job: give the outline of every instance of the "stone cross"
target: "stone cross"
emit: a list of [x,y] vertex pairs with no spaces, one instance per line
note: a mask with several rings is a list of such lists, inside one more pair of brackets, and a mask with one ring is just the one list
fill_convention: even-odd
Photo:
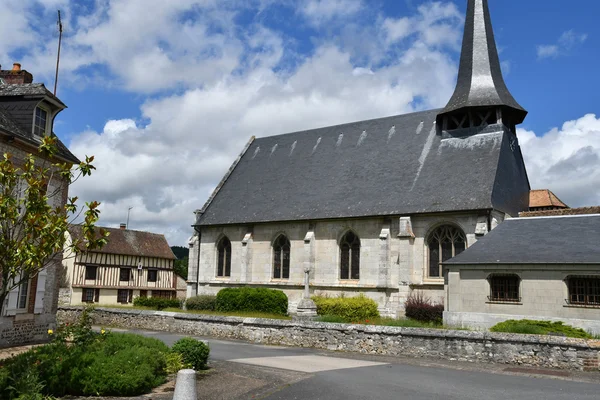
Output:
[[306,299],[310,299],[309,282],[309,278],[310,268],[305,268],[304,271],[305,275],[304,282],[304,291],[303,298]]

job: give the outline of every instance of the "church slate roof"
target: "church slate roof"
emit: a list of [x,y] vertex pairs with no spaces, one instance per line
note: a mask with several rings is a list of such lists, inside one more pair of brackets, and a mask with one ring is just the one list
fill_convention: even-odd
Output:
[[497,264],[600,264],[600,214],[588,215],[507,219],[501,224],[462,253],[444,264],[448,265]]
[[397,215],[466,210],[485,210],[494,208],[512,215],[527,210],[529,187],[519,148],[501,125],[491,125],[474,136],[459,138],[443,138],[437,131],[435,121],[440,110],[426,111],[256,139],[248,147],[214,196],[209,199],[196,223],[197,226],[283,221]]

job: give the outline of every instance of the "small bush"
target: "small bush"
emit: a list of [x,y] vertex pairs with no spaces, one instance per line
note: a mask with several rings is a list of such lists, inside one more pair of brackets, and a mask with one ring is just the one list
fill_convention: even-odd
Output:
[[172,347],[173,352],[180,354],[182,355],[183,363],[191,365],[196,371],[201,370],[206,368],[210,350],[208,345],[200,341],[190,337],[186,337],[178,340]]
[[174,352],[170,352],[165,356],[166,360],[166,370],[167,374],[176,374],[179,370],[184,369],[191,368],[191,365],[184,363],[182,354]]
[[438,324],[442,324],[444,307],[443,304],[433,304],[431,300],[419,292],[411,294],[405,303],[405,314],[407,318],[423,322],[430,322]]
[[136,297],[133,302],[134,306],[147,307],[152,308],[158,310],[162,310],[166,308],[182,308],[182,301],[178,299],[168,299],[156,297]]
[[547,321],[521,320],[506,320],[508,321],[501,322],[490,328],[490,331],[495,332],[548,335],[562,336],[576,338],[590,339],[594,337],[582,329],[573,327],[569,325],[565,325],[562,321],[555,322]]
[[185,304],[187,310],[199,310],[214,311],[216,307],[216,296],[212,295],[199,295],[192,297],[188,298]]
[[375,301],[361,294],[360,296],[347,298],[329,298],[316,296],[312,298],[317,306],[317,314],[322,316],[339,317],[348,322],[354,322],[363,321],[370,318],[375,318],[379,317],[378,307]]
[[262,288],[250,288],[245,287],[241,288],[226,288],[219,291],[216,297],[216,311],[224,312],[241,311],[252,311],[269,313],[279,315],[286,315],[288,307],[288,298],[282,291]]

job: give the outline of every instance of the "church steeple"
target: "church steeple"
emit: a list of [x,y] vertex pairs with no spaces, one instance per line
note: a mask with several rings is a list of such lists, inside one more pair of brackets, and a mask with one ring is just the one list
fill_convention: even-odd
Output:
[[493,32],[487,0],[468,0],[466,19],[457,84],[454,94],[444,109],[438,116],[438,124],[443,124],[443,130],[448,131],[458,129],[484,127],[491,124],[502,123],[514,132],[514,126],[521,123],[528,112],[518,104],[507,88],[503,78]]

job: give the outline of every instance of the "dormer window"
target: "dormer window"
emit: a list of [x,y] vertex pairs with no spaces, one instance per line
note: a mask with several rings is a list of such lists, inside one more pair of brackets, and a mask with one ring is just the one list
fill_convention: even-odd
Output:
[[37,107],[35,111],[35,115],[33,132],[35,136],[42,137],[46,135],[48,115],[48,113],[44,108]]

